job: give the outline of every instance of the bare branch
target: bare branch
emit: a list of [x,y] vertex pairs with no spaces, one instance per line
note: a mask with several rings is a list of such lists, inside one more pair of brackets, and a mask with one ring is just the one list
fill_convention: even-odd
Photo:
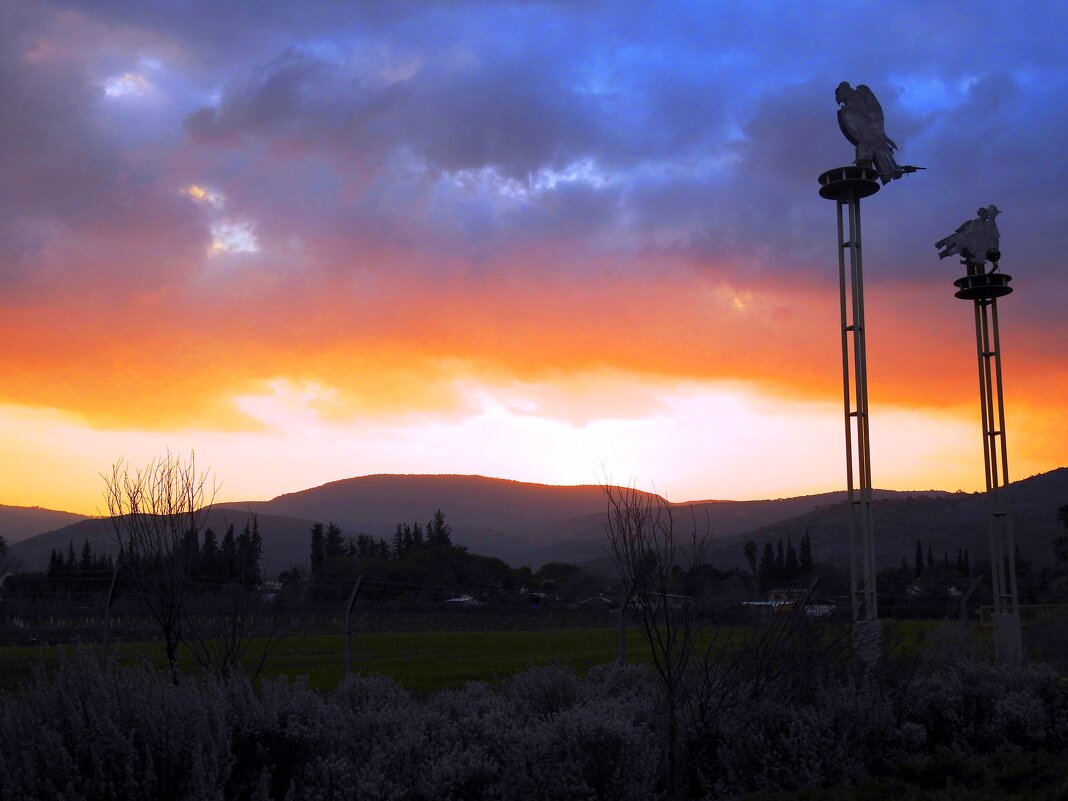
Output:
[[141,469],[133,469],[122,460],[113,465],[110,476],[103,475],[105,483],[104,498],[119,549],[119,569],[136,584],[147,607],[159,626],[173,677],[177,680],[177,648],[182,639],[183,613],[201,532],[218,488],[214,481],[209,485],[207,471],[198,473],[194,453],[186,460],[169,452]]

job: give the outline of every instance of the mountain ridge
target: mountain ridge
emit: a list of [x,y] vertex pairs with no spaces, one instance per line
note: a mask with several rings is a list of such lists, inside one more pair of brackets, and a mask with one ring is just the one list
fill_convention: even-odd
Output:
[[[389,540],[398,523],[426,523],[440,507],[453,529],[453,539],[476,553],[498,557],[513,565],[528,564],[534,567],[548,561],[589,561],[603,546],[607,498],[601,485],[555,485],[459,474],[375,474],[341,479],[261,501],[219,502],[212,510],[225,518],[257,513],[264,542],[264,554],[273,572],[307,560],[308,532],[313,522],[336,522],[349,537],[362,533]],[[844,489],[808,495],[762,500],[708,500],[669,503],[672,509],[691,511],[702,527],[707,520],[713,541],[711,553],[719,567],[745,566],[741,548],[746,540],[798,539],[809,528],[816,558],[842,562],[845,539]],[[911,491],[876,490],[876,554],[880,567],[898,564],[902,545],[919,538],[938,549],[964,547],[980,553],[986,536],[982,494],[933,490]],[[1012,484],[1018,542],[1037,563],[1043,561],[1044,542],[1056,534],[1055,508],[1068,502],[1068,468],[1059,468]],[[30,569],[43,569],[51,546],[66,549],[72,538],[77,549],[94,528],[83,520],[14,544],[11,549]],[[105,553],[114,545],[97,533],[89,538],[94,551]],[[636,491],[652,500],[662,496]],[[221,534],[222,519],[214,527]]]

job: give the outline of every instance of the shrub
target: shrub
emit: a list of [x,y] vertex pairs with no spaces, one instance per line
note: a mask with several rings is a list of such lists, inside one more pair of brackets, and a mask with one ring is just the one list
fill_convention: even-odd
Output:
[[[530,669],[496,690],[480,683],[418,700],[386,678],[350,676],[325,698],[299,682],[267,681],[254,690],[247,678],[173,682],[147,668],[100,670],[94,661],[81,656],[21,693],[9,695],[0,711],[0,798],[13,799],[286,799],[360,798],[369,801],[470,801],[536,798],[548,801],[643,801],[664,795],[663,750],[658,684],[647,667],[609,666],[594,669],[583,679],[561,666]],[[802,692],[788,692],[807,680],[801,673],[763,686],[770,692],[753,696],[749,673],[727,688],[733,695],[718,714],[684,720],[685,789],[692,798],[736,797],[745,793],[788,793],[807,798],[804,788],[835,788],[836,797],[849,797],[846,788],[903,787],[964,798],[973,787],[981,797],[1002,786],[1007,792],[1040,796],[1041,781],[1062,781],[1068,736],[1068,683],[1040,664],[1008,669],[967,658],[932,660],[922,671],[810,674]],[[788,663],[781,670],[803,670]]]

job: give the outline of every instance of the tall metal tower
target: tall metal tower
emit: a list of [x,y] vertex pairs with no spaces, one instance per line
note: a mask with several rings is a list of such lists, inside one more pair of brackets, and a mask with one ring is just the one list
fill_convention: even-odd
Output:
[[869,425],[860,200],[876,193],[880,188],[875,170],[866,167],[851,165],[830,170],[819,176],[820,196],[836,201],[837,219],[844,413],[848,518],[849,522],[851,606],[854,622],[877,620],[876,575],[874,553]]
[[[1018,664],[1023,658],[1018,601],[1014,535],[1007,487],[1009,482],[997,299],[1011,293],[1011,276],[999,271],[999,234],[995,221],[999,211],[995,205],[979,209],[977,219],[967,221],[952,235],[935,244],[941,249],[940,258],[959,254],[967,274],[953,282],[957,289],[956,298],[973,301],[978,367],[986,488],[989,517],[988,526],[991,555],[991,575],[994,610],[993,618],[996,656],[1001,663]],[[992,266],[988,272],[984,267],[988,260]]]
[[862,84],[855,88],[842,81],[835,90],[838,123],[843,134],[855,148],[854,164],[825,171],[819,178],[821,196],[836,202],[837,217],[844,411],[852,616],[855,624],[868,623],[873,625],[858,628],[858,653],[870,662],[878,655],[877,601],[874,550],[869,420],[860,200],[876,193],[880,186],[922,168],[897,164],[894,155],[897,145],[885,134],[883,109],[870,88]]

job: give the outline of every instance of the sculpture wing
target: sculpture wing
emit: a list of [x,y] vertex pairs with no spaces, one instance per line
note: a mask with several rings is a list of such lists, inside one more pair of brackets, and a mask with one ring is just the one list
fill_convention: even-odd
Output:
[[880,145],[885,142],[884,117],[882,108],[875,96],[867,85],[859,85],[852,99],[843,110],[846,117],[845,123],[848,127],[850,134],[859,141],[873,145]]
[[849,142],[855,146],[858,144],[858,140],[853,131],[853,123],[848,114],[848,106],[844,106],[838,109],[837,116],[838,122],[840,129]]
[[857,86],[857,97],[861,104],[871,125],[878,125],[881,130],[884,126],[884,116],[881,105],[871,90],[867,85],[862,84]]

